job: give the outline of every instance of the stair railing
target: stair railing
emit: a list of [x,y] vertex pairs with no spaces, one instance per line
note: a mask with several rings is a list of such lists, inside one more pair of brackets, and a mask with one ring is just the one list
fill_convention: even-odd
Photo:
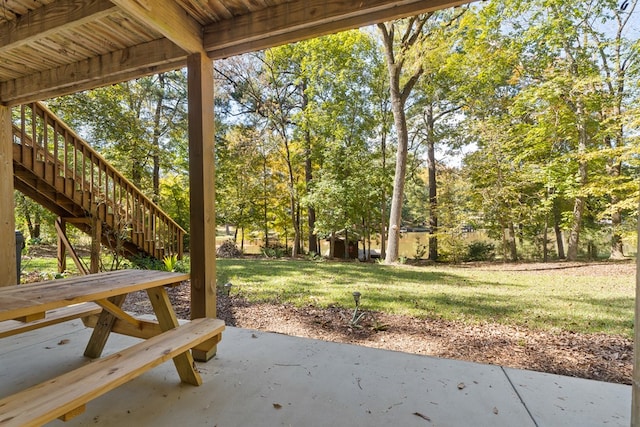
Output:
[[110,227],[125,231],[129,240],[146,253],[157,258],[169,255],[175,255],[180,259],[183,255],[183,239],[186,232],[151,200],[138,190],[136,186],[115,169],[95,150],[43,104],[38,102],[20,106],[14,110],[14,121],[19,122],[14,127],[14,142],[20,144],[20,162],[29,166],[32,171],[67,195],[71,195],[82,207],[86,216],[95,214]]

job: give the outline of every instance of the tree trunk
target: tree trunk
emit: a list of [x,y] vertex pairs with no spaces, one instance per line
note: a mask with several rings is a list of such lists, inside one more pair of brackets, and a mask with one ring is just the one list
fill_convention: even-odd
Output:
[[332,259],[334,258],[335,250],[335,232],[332,232],[330,236],[330,243],[329,258]]
[[[621,260],[625,258],[623,248],[623,244],[622,237],[619,231],[621,227],[622,221],[622,216],[620,210],[616,209],[612,214],[611,221],[612,219],[612,231],[610,255],[610,259],[615,260]],[[612,195],[612,203],[614,204],[618,202],[618,197]]]
[[263,222],[264,233],[263,244],[266,249],[269,245],[269,238],[268,233],[269,229],[268,224],[268,202],[267,200],[268,196],[267,173],[267,160],[265,156],[263,159]]
[[294,230],[296,231],[294,235],[293,250],[292,250],[296,254],[291,256],[299,256],[302,252],[302,232],[301,215],[301,211],[300,204],[296,201],[295,219]]
[[[304,133],[305,145],[305,183],[307,194],[309,194],[311,189],[311,185],[313,178],[312,150],[311,134],[307,126]],[[307,209],[308,235],[309,253],[319,254],[318,240],[315,231],[316,213],[313,206],[309,206]],[[307,82],[305,81],[301,82],[302,101],[302,109],[305,110],[308,104],[308,95],[306,94]]]
[[513,222],[510,221],[508,225],[508,244],[510,256],[510,261],[517,261],[518,257],[516,241],[515,230]]
[[[607,142],[613,153],[625,146],[623,113],[623,102],[626,93],[625,88],[628,66],[627,61],[629,57],[625,58],[622,50],[624,43],[622,37],[624,27],[627,23],[626,19],[618,21],[618,27],[613,45],[613,55],[603,55],[604,59],[608,57],[612,61],[603,61],[603,66],[607,71],[607,75],[613,75],[617,78],[608,80],[606,86],[613,98],[614,103],[613,110],[613,116],[609,120],[613,119],[616,127],[616,133],[614,137],[606,137]],[[621,199],[614,188],[610,201],[613,211],[611,218],[612,228],[610,259],[616,260],[624,258],[622,237],[620,232],[622,223],[622,212],[617,206]],[[622,165],[618,156],[613,154],[608,166],[608,173],[615,183],[621,174]],[[631,10],[635,10],[636,2],[632,2]],[[605,53],[605,47],[601,46],[601,54]],[[636,12],[623,12],[627,14]]]
[[345,260],[349,258],[349,236],[348,231],[349,230],[345,229],[345,239],[343,259],[345,259]]
[[370,261],[371,259],[371,216],[370,218],[371,211],[368,211],[369,219],[366,223],[365,233],[366,237],[364,238],[367,240],[363,240],[364,260],[366,261]]
[[[404,196],[404,189],[408,150],[408,135],[405,108],[406,101],[411,91],[424,71],[421,67],[417,68],[402,87],[400,81],[404,60],[402,53],[394,54],[395,23],[377,25],[383,35],[383,42],[385,49],[385,56],[389,75],[391,108],[393,114],[398,143],[394,179],[394,184],[389,217],[389,225],[387,251],[384,263],[393,263],[398,260],[399,250],[400,229],[402,224],[402,208]],[[406,42],[404,47],[408,48],[406,44],[416,43],[423,26],[428,17],[421,17],[413,22],[411,27],[407,28],[403,38]],[[416,31],[412,35],[412,30]]]
[[19,195],[20,201],[19,205],[27,223],[28,231],[30,239],[36,239],[40,237],[40,215],[38,211],[34,212],[32,217],[31,206],[32,202],[25,197],[22,193],[18,193]]
[[36,211],[34,214],[34,219],[32,231],[34,233],[29,235],[33,237],[33,238],[38,239],[41,237],[41,225],[42,221],[41,217],[41,213],[39,209],[36,209]]
[[160,143],[161,129],[160,124],[163,111],[164,96],[165,90],[165,76],[163,72],[158,75],[158,82],[160,87],[156,101],[156,105],[154,117],[154,125],[152,141],[153,152],[152,156],[153,166],[152,180],[153,184],[153,194],[152,199],[154,203],[158,203],[160,195]]
[[[610,202],[613,207],[613,212],[611,216],[612,225],[611,232],[612,233],[611,238],[610,259],[615,260],[621,260],[625,258],[623,247],[622,237],[620,232],[622,224],[622,214],[620,209],[616,206],[620,201],[620,197],[615,193],[611,195]],[[621,173],[621,162],[618,160],[612,160],[612,165],[608,168],[609,175],[614,181],[618,179]],[[618,132],[621,133],[616,138],[619,142],[615,143],[618,147],[622,146],[622,129]]]
[[585,198],[581,196],[575,198],[573,212],[573,220],[568,240],[568,249],[567,258],[569,261],[573,261],[577,260],[578,247],[579,241],[579,236],[581,229],[582,218],[584,209]]
[[390,263],[397,261],[399,253],[399,249],[400,229],[402,225],[402,210],[406,170],[408,150],[408,134],[406,124],[406,119],[404,109],[404,103],[396,96],[392,95],[392,107],[394,116],[394,120],[398,135],[398,143],[392,200],[390,212],[387,250],[385,262]]
[[561,214],[560,209],[559,202],[557,198],[555,198],[553,204],[554,225],[554,229],[556,240],[557,251],[557,255],[559,259],[565,259],[564,245],[562,231],[560,226],[561,220]]
[[[586,198],[581,193],[587,183],[587,161],[581,157],[579,161],[578,171],[579,185],[579,195],[575,198],[573,212],[573,218],[568,241],[568,248],[567,259],[574,262],[577,258],[579,239],[581,229]],[[576,104],[576,113],[578,117],[578,155],[583,157],[586,152],[588,137],[586,126],[586,117],[584,117],[584,106],[580,99]]]
[[437,261],[438,257],[438,240],[437,236],[438,228],[438,222],[437,211],[438,207],[437,202],[436,161],[435,163],[435,135],[434,124],[433,105],[429,104],[425,113],[425,122],[427,129],[427,155],[428,177],[429,203],[429,227],[430,225],[428,246],[429,254],[429,260],[433,261]]
[[291,256],[295,257],[299,255],[300,232],[300,228],[299,219],[297,215],[296,202],[295,196],[292,188],[290,188],[290,204],[291,214],[290,216],[292,224],[294,228],[294,239]]
[[289,143],[287,136],[286,130],[282,129],[281,134],[283,140],[285,151],[285,160],[287,165],[288,177],[288,181],[290,217],[292,225],[294,229],[294,242],[291,256],[295,257],[299,255],[300,243],[300,225],[299,218],[297,214],[297,201],[295,183],[295,178],[294,174]]
[[[386,256],[386,222],[387,218],[386,209],[386,191],[383,183],[381,193],[381,220],[380,224],[381,246],[381,251],[380,255],[383,260]],[[386,133],[383,133],[381,140],[382,168],[383,177],[386,177]]]
[[544,263],[548,262],[548,228],[549,224],[548,214],[546,214],[545,217],[544,225],[542,242],[543,248],[543,261]]

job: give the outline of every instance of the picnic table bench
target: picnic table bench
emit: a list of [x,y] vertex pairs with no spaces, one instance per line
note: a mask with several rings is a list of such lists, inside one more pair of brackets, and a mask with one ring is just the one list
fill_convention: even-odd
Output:
[[[85,351],[85,356],[97,359],[70,372],[0,399],[0,426],[38,426],[57,418],[67,420],[84,411],[86,403],[172,358],[181,381],[198,386],[203,382],[194,365],[190,349],[208,351],[219,342],[224,326],[223,320],[207,318],[197,319],[180,325],[170,302],[165,286],[175,285],[189,278],[188,274],[141,270],[121,270],[27,285],[0,287],[0,338],[76,318],[83,318],[86,324],[94,328]],[[147,291],[158,322],[135,318],[120,308],[126,295],[141,290]],[[105,357],[100,358],[110,332],[121,333],[144,339],[144,341]]]

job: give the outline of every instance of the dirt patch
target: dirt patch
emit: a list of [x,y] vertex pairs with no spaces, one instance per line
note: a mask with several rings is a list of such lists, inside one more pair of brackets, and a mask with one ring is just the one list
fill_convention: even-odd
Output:
[[[420,319],[412,317],[373,312],[367,312],[357,325],[352,324],[353,311],[337,307],[323,309],[312,306],[300,308],[285,304],[251,303],[237,296],[229,296],[218,293],[218,316],[231,326],[283,333],[290,335],[439,357],[457,359],[597,380],[627,384],[632,383],[633,341],[620,336],[601,334],[582,334],[563,331],[540,331],[519,327],[487,323],[469,325],[459,322],[436,319]],[[179,317],[189,318],[190,287],[185,283],[168,291]],[[125,304],[125,309],[140,313],[153,313],[145,294],[131,294]],[[596,265],[588,268],[605,269],[609,267]]]

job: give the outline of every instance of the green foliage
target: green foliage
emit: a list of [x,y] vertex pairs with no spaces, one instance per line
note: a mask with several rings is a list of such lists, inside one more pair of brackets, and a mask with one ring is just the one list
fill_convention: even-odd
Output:
[[466,242],[463,234],[459,228],[455,227],[453,228],[443,228],[439,234],[439,238],[438,242],[440,247],[439,254],[439,260],[445,262],[458,263],[463,260],[466,252]]
[[165,271],[171,272],[175,272],[178,262],[178,256],[175,254],[171,255],[168,255],[164,257],[163,257],[162,261],[164,268]]
[[467,253],[464,261],[492,261],[495,257],[495,244],[488,242],[483,242],[479,241],[470,243],[467,248]]
[[21,193],[15,190],[14,195],[15,210],[14,208],[16,229],[22,231],[25,238],[28,244],[53,243],[55,240],[56,233],[54,225],[56,216],[54,214]]
[[273,241],[267,245],[261,247],[261,252],[264,257],[269,258],[281,258],[288,255],[287,247],[281,243],[277,241]]
[[[187,174],[168,173],[160,179],[160,190],[159,203],[163,210],[177,223],[186,230],[189,230],[190,208],[189,192],[185,190],[189,188],[189,178]],[[188,241],[185,241],[185,246],[188,247]]]
[[131,258],[132,265],[134,268],[146,270],[165,270],[165,265],[162,261],[152,257],[139,255]]
[[[542,240],[556,226],[567,235],[572,227],[579,236],[577,252],[582,258],[612,254],[618,238],[634,239],[640,171],[638,141],[638,43],[626,14],[615,2],[495,0],[465,7],[393,22],[392,46],[400,75],[390,80],[381,41],[371,29],[349,31],[217,62],[216,137],[216,221],[233,225],[244,234],[260,234],[268,256],[284,256],[284,249],[270,246],[274,238],[300,240],[310,232],[327,234],[345,229],[376,240],[388,216],[396,145],[405,135],[393,131],[389,85],[398,83],[402,94],[409,142],[401,217],[405,225],[422,225],[437,216],[440,259],[458,262],[468,257],[464,226],[471,223],[488,232],[503,259],[541,258],[551,244]],[[190,223],[186,102],[186,74],[183,70],[155,75],[50,101],[50,106],[187,230]],[[53,241],[53,215],[16,193],[16,227],[26,233],[30,242]],[[460,166],[448,166],[443,159],[472,141],[473,147]],[[435,183],[426,173],[425,157],[435,145],[437,157],[427,160],[438,170]],[[423,258],[426,245],[419,245],[412,257]],[[437,189],[437,205],[428,198],[435,185]],[[304,221],[313,210],[316,222]],[[628,7],[637,13],[635,0]]]
[[[374,210],[380,206],[376,149],[367,145],[379,123],[374,121],[376,108],[369,100],[372,87],[379,84],[381,62],[375,42],[368,32],[349,31],[341,33],[271,49],[263,53],[234,58],[218,65],[221,91],[232,99],[224,112],[230,116],[229,125],[218,150],[217,199],[220,221],[233,224],[242,229],[261,230],[264,243],[268,244],[271,231],[301,239],[305,211],[316,210],[316,221],[310,225],[312,232],[326,233],[363,223],[362,218],[378,218]],[[235,111],[244,111],[239,119]]]
[[162,270],[172,272],[186,273],[190,271],[190,258],[180,259],[179,260],[177,254],[164,256],[162,260],[146,256],[136,256],[131,260],[133,268],[149,270]]
[[[178,184],[170,177],[188,177],[186,71],[180,70],[145,77],[52,100],[47,105],[95,148],[126,177],[148,196],[162,204],[175,189],[160,189],[164,177],[169,177],[168,186],[179,185],[183,194],[188,196],[188,179],[182,179]],[[183,203],[184,198],[179,201],[173,200],[167,207],[183,226],[187,225],[188,213],[188,203]],[[166,198],[161,197],[162,192]]]
[[[628,187],[635,175],[624,170],[635,133],[629,119],[637,100],[637,91],[629,89],[638,83],[638,46],[627,8],[621,9],[615,2],[543,1],[518,1],[504,0],[491,2],[476,15],[475,29],[469,32],[468,47],[483,53],[490,48],[496,55],[482,55],[481,69],[492,70],[487,75],[502,76],[504,90],[502,98],[494,95],[478,98],[485,100],[477,116],[486,120],[488,110],[499,125],[496,135],[501,135],[501,167],[493,169],[506,174],[499,177],[484,165],[483,173],[501,183],[500,189],[494,187],[492,205],[503,210],[496,223],[502,230],[509,222],[527,224],[523,231],[528,239],[538,246],[537,238],[548,221],[552,206],[565,206],[564,226],[573,230],[576,238],[569,241],[569,253],[579,251],[577,238],[588,225],[590,215],[611,222],[611,255],[621,256],[619,242],[626,217],[634,215],[637,203],[637,186]],[[514,165],[521,183],[533,183],[529,186],[519,185],[508,172]],[[510,189],[517,198],[501,201],[495,198],[507,194]],[[481,143],[484,158],[488,157],[484,145],[487,138],[483,137]],[[634,11],[638,2],[632,1],[627,7]],[[592,205],[585,207],[585,199]],[[495,45],[502,47],[496,52]],[[512,58],[507,62],[499,59]]]

